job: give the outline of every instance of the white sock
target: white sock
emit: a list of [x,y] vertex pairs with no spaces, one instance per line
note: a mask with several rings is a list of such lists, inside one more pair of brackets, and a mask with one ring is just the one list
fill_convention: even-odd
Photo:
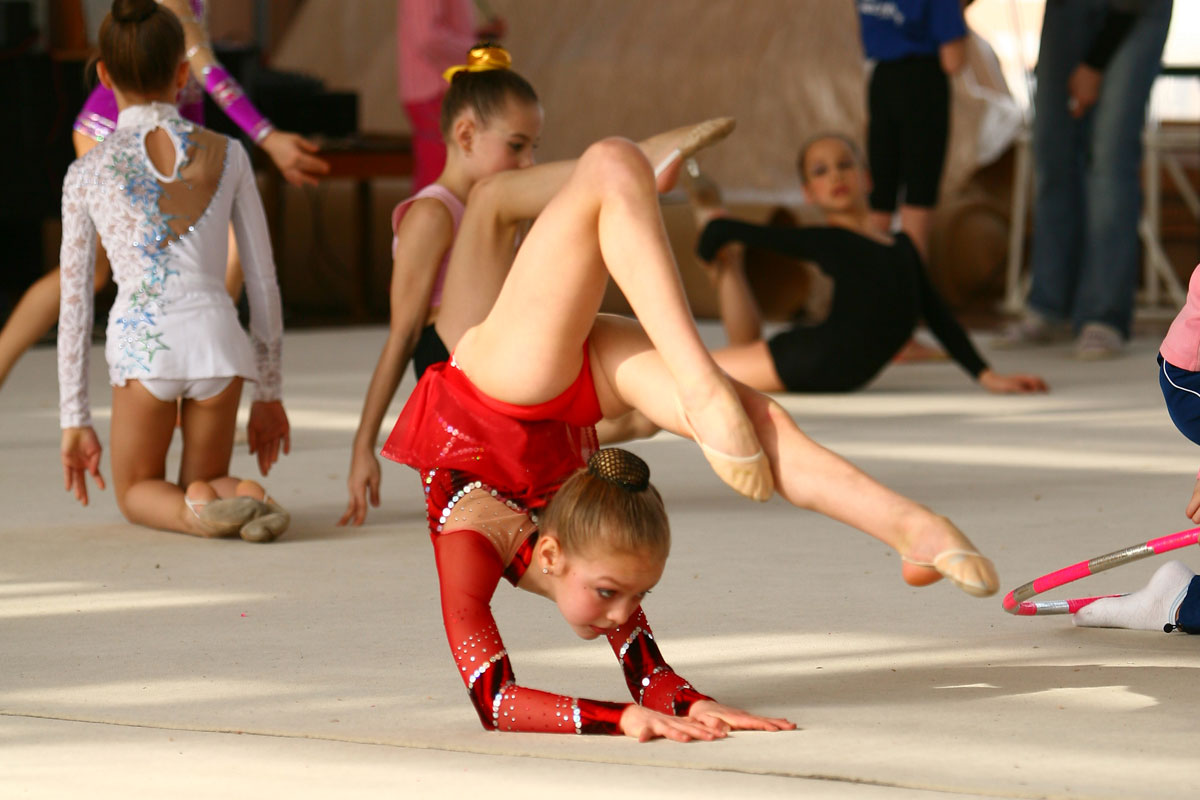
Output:
[[1076,626],[1122,628],[1148,630],[1163,630],[1165,625],[1176,623],[1175,615],[1186,594],[1189,585],[1195,574],[1181,562],[1174,559],[1158,569],[1144,588],[1125,596],[1100,599],[1081,609],[1072,616]]

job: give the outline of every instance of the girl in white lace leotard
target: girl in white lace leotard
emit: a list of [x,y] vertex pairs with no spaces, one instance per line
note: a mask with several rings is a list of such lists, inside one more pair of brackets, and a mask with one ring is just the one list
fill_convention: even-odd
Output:
[[[184,120],[170,101],[188,76],[179,21],[149,0],[118,0],[101,30],[100,79],[114,89],[120,110],[115,133],[70,166],[63,188],[62,284],[58,352],[65,487],[86,504],[85,470],[104,488],[99,469],[100,445],[91,424],[87,379],[93,312],[92,280],[97,233],[108,255],[119,291],[107,324],[105,353],[113,392],[112,465],[117,503],[130,522],[201,535],[236,533],[259,541],[279,534],[287,519],[273,518],[266,533],[260,521],[247,536],[246,524],[282,510],[267,505],[261,485],[227,476],[243,379],[255,382],[248,437],[264,476],[288,441],[288,423],[280,399],[281,306],[263,209],[245,149],[236,141]],[[223,284],[230,223],[242,254],[252,318],[249,339]],[[165,458],[175,427],[177,407],[185,443],[178,484],[165,481]]]

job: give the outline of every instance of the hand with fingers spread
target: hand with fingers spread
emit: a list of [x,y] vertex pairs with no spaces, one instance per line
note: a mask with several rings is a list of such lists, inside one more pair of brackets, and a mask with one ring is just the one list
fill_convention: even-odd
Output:
[[105,489],[105,482],[99,470],[102,447],[93,428],[88,427],[64,428],[62,432],[61,455],[64,474],[64,489],[69,492],[73,492],[82,505],[87,506],[89,501],[85,473],[90,473],[101,490]]
[[284,407],[280,401],[255,401],[251,407],[248,424],[248,435],[249,453],[257,454],[259,468],[263,476],[267,475],[272,465],[279,459],[281,446],[283,454],[290,453],[290,427]]
[[372,450],[360,448],[356,446],[353,451],[351,467],[347,483],[350,496],[346,510],[338,522],[339,526],[351,525],[360,526],[365,520],[369,502],[371,506],[378,508],[380,504],[380,487],[381,475],[379,462]]
[[688,712],[688,718],[717,730],[754,730],[776,732],[796,729],[795,723],[783,718],[770,718],[757,715],[710,700],[700,700],[692,704]]
[[287,182],[295,186],[317,185],[319,177],[328,174],[330,170],[330,163],[314,155],[320,150],[318,145],[294,133],[274,130],[260,143],[263,149],[271,158]]
[[696,740],[709,741],[725,737],[730,727],[714,717],[703,721],[683,717],[675,717],[645,708],[632,703],[624,711],[620,719],[620,728],[624,735],[645,742],[657,738],[664,738],[679,742],[688,742]]

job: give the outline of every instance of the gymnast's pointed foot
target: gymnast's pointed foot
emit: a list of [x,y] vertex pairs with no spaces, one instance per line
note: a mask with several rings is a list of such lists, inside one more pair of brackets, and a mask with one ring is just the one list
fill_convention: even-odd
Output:
[[733,131],[736,121],[731,117],[719,117],[663,133],[646,140],[641,145],[654,168],[659,192],[667,192],[673,188],[678,178],[683,161],[700,150],[721,141]]
[[[689,405],[678,395],[676,401],[680,425],[701,448],[704,455],[715,473],[728,485],[744,496],[762,502],[770,498],[774,490],[774,481],[769,461],[740,402],[730,386],[726,383],[703,402],[692,400]],[[694,399],[695,391],[689,393]],[[698,433],[697,428],[705,433]]]
[[1107,597],[1099,599],[1080,609],[1073,616],[1073,621],[1076,626],[1121,628],[1145,630],[1163,630],[1165,626],[1176,624],[1178,610],[1184,599],[1195,574],[1181,562],[1172,560],[1160,567],[1154,574],[1147,585],[1134,593],[1118,597]]
[[915,543],[902,553],[902,576],[906,583],[915,586],[926,586],[945,577],[965,592],[978,598],[995,594],[999,588],[999,579],[992,561],[980,554],[967,538],[946,517],[936,517],[936,523],[928,527],[916,537]]

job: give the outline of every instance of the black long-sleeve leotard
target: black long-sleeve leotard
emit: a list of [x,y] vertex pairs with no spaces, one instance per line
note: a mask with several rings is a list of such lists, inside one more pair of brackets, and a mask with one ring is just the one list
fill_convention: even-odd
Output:
[[837,392],[858,389],[873,379],[906,344],[922,318],[953,359],[975,379],[988,366],[926,275],[921,258],[909,238],[901,232],[890,245],[839,227],[776,228],[720,217],[707,224],[696,247],[699,257],[709,262],[726,243],[736,241],[814,263],[835,281],[829,317],[816,325],[806,325],[799,321],[767,342],[778,373],[788,392]]

